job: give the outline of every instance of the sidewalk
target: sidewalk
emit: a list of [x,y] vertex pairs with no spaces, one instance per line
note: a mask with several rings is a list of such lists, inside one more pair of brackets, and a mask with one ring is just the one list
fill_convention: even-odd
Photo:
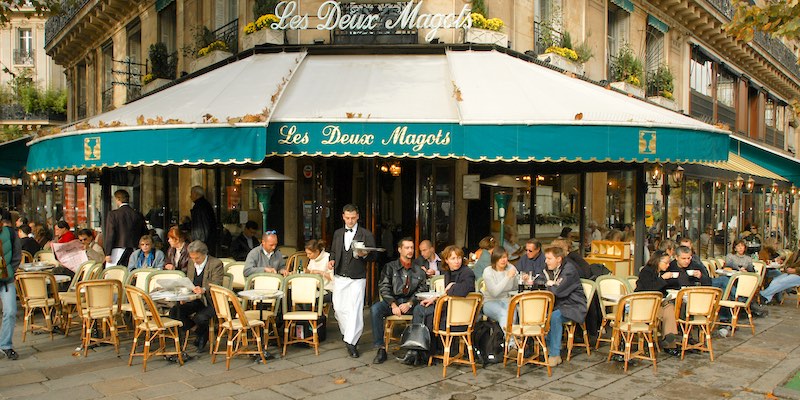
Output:
[[133,367],[126,366],[131,341],[129,336],[123,336],[119,357],[111,346],[90,350],[88,358],[72,356],[79,342],[77,330],[67,338],[58,335],[51,343],[48,335],[28,335],[26,344],[21,342],[21,318],[14,339],[20,359],[16,361],[0,359],[0,398],[87,399],[97,398],[134,399],[170,398],[195,400],[228,398],[239,399],[423,399],[449,399],[453,393],[471,393],[478,399],[677,399],[708,399],[713,398],[762,399],[800,367],[799,314],[793,295],[781,306],[769,306],[770,316],[756,320],[756,336],[751,335],[749,328],[737,330],[736,336],[714,340],[715,362],[710,362],[707,354],[689,354],[684,361],[661,353],[657,372],[642,362],[625,374],[620,363],[606,362],[607,344],[589,357],[578,351],[571,361],[554,368],[551,378],[542,367],[524,367],[520,378],[515,377],[515,367],[498,365],[478,369],[477,377],[465,366],[448,366],[448,378],[442,379],[442,365],[427,367],[408,367],[391,358],[382,365],[370,365],[374,352],[371,348],[371,333],[367,330],[361,340],[359,360],[348,358],[333,317],[329,320],[328,339],[321,347],[319,357],[310,349],[289,347],[286,358],[268,361],[266,365],[257,364],[244,356],[232,361],[230,371],[225,370],[224,356],[212,366],[208,353],[196,356],[190,344],[190,354],[196,357],[181,367],[156,358],[148,363],[148,372],[142,373],[141,359],[134,359]]

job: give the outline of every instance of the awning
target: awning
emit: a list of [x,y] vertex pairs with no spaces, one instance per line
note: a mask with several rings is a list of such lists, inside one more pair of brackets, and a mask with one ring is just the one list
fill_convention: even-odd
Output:
[[669,26],[665,23],[652,15],[648,14],[647,22],[649,26],[650,26],[665,34],[669,31]]
[[745,180],[747,176],[755,176],[782,182],[788,182],[788,179],[781,176],[734,153],[730,152],[728,155],[728,160],[724,161],[707,163],[699,163],[708,166],[738,173],[742,175]]
[[0,145],[0,177],[4,177],[9,178],[22,176],[28,157],[29,152],[27,142],[32,138],[29,136],[25,136],[20,138],[5,142]]
[[[259,163],[267,156],[390,156],[515,161],[707,162],[727,160],[728,132],[672,111],[497,51],[445,50],[437,54],[308,54],[304,51],[256,54],[180,83],[115,110],[94,117],[61,133],[33,141],[29,171],[163,164]],[[101,152],[91,151],[99,140]]]
[[796,186],[800,186],[800,160],[787,154],[783,154],[775,150],[770,149],[764,145],[736,136],[731,136],[730,143],[730,151],[737,154],[750,161],[776,174],[786,178]]
[[635,9],[633,2],[630,0],[611,0],[612,3],[615,4],[629,13],[633,13]]

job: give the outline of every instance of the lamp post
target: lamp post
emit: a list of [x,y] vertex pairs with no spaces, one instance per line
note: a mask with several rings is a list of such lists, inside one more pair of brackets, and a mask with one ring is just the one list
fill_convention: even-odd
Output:
[[[494,200],[497,204],[498,210],[498,216],[500,220],[500,224],[499,241],[501,247],[504,243],[505,222],[508,206],[511,196],[511,194],[502,189],[494,194]],[[521,188],[529,186],[526,183],[519,181],[514,177],[509,175],[497,175],[481,180],[478,183],[488,186],[503,188],[511,188],[511,193],[516,188]]]
[[503,246],[504,242],[504,225],[506,214],[507,209],[507,205],[510,199],[511,195],[503,191],[499,191],[495,194],[494,199],[497,204],[498,210],[498,216],[500,220],[500,246]]
[[268,168],[261,168],[241,175],[241,179],[253,181],[254,188],[259,204],[260,211],[262,212],[262,230],[267,231],[267,219],[271,197],[274,191],[275,183],[282,181],[290,181],[294,179]]

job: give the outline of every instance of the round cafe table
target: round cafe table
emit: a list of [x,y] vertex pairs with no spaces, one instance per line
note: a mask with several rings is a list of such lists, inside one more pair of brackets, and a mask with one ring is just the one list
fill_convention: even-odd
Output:
[[[284,294],[283,291],[275,289],[252,289],[248,290],[243,290],[238,292],[238,295],[243,298],[255,302],[282,298]],[[264,359],[271,359],[275,357],[267,351],[269,340],[266,338],[262,338],[264,345]],[[264,312],[263,307],[259,307],[259,320],[264,320],[263,312]],[[262,336],[267,334],[269,327],[265,325],[264,329],[262,331]]]

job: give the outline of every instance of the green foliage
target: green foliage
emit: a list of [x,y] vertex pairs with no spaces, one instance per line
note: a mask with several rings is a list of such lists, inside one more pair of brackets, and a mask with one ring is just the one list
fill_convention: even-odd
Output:
[[211,30],[205,26],[199,25],[192,28],[193,43],[192,45],[188,45],[182,48],[182,52],[185,57],[193,58],[197,56],[198,51],[209,46],[212,43],[216,41],[216,38]]
[[734,1],[736,8],[736,12],[731,22],[725,25],[726,31],[741,40],[748,41],[753,39],[754,31],[758,30],[791,40],[800,39],[800,3],[796,0],[760,2],[752,5],[747,1]]
[[570,32],[566,31],[562,33],[560,42],[559,46],[565,48],[573,49],[573,47]]
[[654,71],[648,72],[647,81],[647,91],[652,94],[665,97],[665,98],[672,99],[674,91],[673,75],[667,66],[662,64]]
[[76,0],[7,0],[0,3],[0,25],[4,26],[10,21],[9,19],[12,13],[18,12],[22,9],[26,9],[33,8],[33,14],[41,16],[46,14],[53,15],[63,14],[63,10],[76,3]]
[[487,10],[485,4],[483,0],[472,0],[471,5],[471,12],[474,13],[478,13],[482,15],[487,16]]
[[177,52],[169,53],[167,49],[166,44],[162,42],[160,42],[150,45],[149,56],[152,70],[151,74],[154,79],[159,78],[167,79],[171,80],[175,79],[177,67]]
[[577,62],[582,63],[588,62],[593,56],[593,51],[590,45],[585,41],[575,46],[574,50],[577,54],[578,57]]
[[260,16],[268,14],[275,14],[275,9],[280,0],[256,0],[253,5],[253,15],[254,20],[259,18]]
[[63,89],[41,89],[37,83],[32,79],[32,71],[29,69],[24,69],[16,74],[12,74],[13,78],[9,81],[7,87],[0,87],[0,105],[19,105],[27,114],[66,114],[67,92]]
[[611,68],[612,77],[614,81],[623,81],[641,87],[643,69],[643,65],[641,59],[637,58],[629,44],[626,44],[619,49],[616,60],[612,63]]

